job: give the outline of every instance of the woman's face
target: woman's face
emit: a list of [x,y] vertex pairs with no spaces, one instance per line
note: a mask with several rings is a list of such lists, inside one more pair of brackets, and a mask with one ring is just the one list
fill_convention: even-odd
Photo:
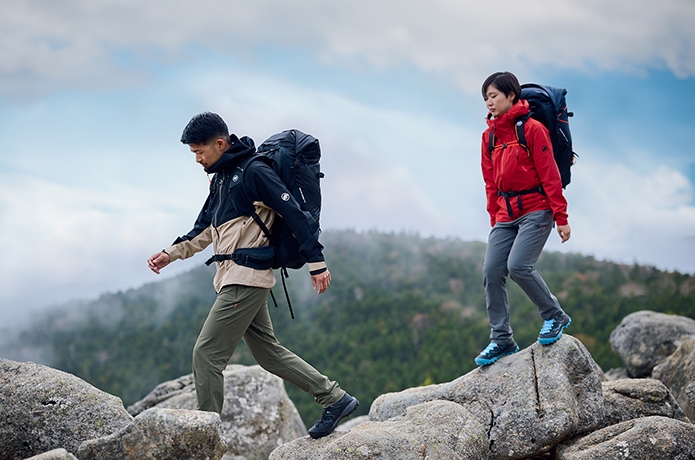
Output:
[[512,107],[515,96],[514,92],[510,92],[508,96],[505,96],[503,92],[499,91],[492,83],[488,88],[485,97],[485,101],[489,112],[494,118],[498,118],[508,111]]

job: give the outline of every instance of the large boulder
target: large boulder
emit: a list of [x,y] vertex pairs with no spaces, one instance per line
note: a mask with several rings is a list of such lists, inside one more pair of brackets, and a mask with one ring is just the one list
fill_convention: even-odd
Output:
[[326,437],[315,440],[305,437],[279,447],[269,456],[270,460],[349,460],[363,458],[377,458],[381,460],[488,460],[488,441],[485,429],[468,411],[458,404],[445,401],[432,401],[407,408],[404,415],[381,422],[368,421],[360,424],[347,432],[336,432]]
[[[224,438],[228,446],[228,455],[236,455],[248,460],[267,459],[272,450],[289,441],[307,435],[307,430],[295,406],[286,393],[283,380],[257,366],[229,365],[224,372],[224,383],[225,399],[221,415],[221,427]],[[197,406],[193,377],[189,374],[173,381],[165,382],[159,385],[141,401],[128,408],[132,415],[151,407],[195,410]]]
[[45,453],[33,456],[25,460],[77,460],[75,456],[70,453],[65,449],[59,448],[60,449],[55,449]]
[[602,372],[579,340],[565,334],[557,343],[545,347],[537,343],[518,353],[502,358],[493,365],[478,368],[452,382],[383,395],[376,399],[370,408],[370,419],[382,421],[404,414],[407,407],[433,400],[446,400],[458,403],[472,413],[489,434],[489,459],[511,459],[526,458],[546,452],[569,436],[588,432],[598,427],[604,417],[602,386]]
[[664,361],[653,369],[652,376],[661,381],[667,386],[691,421],[695,423],[695,338],[692,338],[682,343],[675,352]]
[[83,441],[110,435],[132,422],[132,417],[125,409],[120,399],[98,389],[76,376],[31,362],[22,363],[0,358],[0,445],[0,460],[21,460],[60,448],[75,453]]
[[571,441],[560,446],[556,458],[560,460],[613,460],[636,459],[663,460],[693,460],[695,456],[695,425],[664,417],[654,416],[631,420],[607,427],[583,437]]
[[649,311],[639,311],[626,316],[610,335],[610,343],[613,349],[621,358],[629,375],[636,378],[649,377],[653,368],[675,352],[678,347],[685,341],[695,336],[695,320],[686,317]]
[[86,441],[80,446],[77,455],[80,460],[155,460],[220,460],[226,451],[226,445],[222,438],[219,414],[210,412],[152,408],[137,416],[130,425],[107,437]]
[[634,419],[650,416],[660,416],[672,418],[686,423],[690,422],[669,390],[661,381],[654,379],[625,379],[616,381],[602,382],[605,412],[605,418],[600,426],[601,428]]

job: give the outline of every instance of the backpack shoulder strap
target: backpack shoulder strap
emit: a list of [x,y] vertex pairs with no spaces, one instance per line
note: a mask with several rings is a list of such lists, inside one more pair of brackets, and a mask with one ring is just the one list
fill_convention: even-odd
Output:
[[492,130],[489,131],[488,142],[488,152],[491,156],[493,153],[496,141],[496,137],[492,131]]
[[518,118],[515,125],[515,131],[518,142],[525,150],[530,153],[530,151],[526,137],[524,127],[526,122],[529,118],[531,114],[527,114]]
[[[267,162],[266,157],[261,155],[252,155],[240,161],[237,168],[241,177],[242,183],[245,179],[245,172],[251,163],[256,160]],[[251,216],[253,219],[261,229],[267,238],[272,242],[271,236],[271,232],[255,211],[254,207]],[[249,203],[253,203],[247,192],[245,187],[242,187],[244,196]]]

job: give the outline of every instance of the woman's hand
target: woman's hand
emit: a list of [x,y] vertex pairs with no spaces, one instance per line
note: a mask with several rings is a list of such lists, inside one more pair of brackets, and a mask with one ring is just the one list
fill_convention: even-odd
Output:
[[567,225],[558,225],[557,228],[558,233],[563,243],[569,240],[571,235],[571,230],[569,224]]

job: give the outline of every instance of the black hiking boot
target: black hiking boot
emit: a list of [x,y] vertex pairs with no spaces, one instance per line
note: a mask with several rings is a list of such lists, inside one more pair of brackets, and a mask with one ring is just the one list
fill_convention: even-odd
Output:
[[345,418],[354,412],[359,405],[359,400],[346,393],[338,402],[323,410],[321,418],[307,431],[314,440],[328,435],[334,431],[341,419]]

